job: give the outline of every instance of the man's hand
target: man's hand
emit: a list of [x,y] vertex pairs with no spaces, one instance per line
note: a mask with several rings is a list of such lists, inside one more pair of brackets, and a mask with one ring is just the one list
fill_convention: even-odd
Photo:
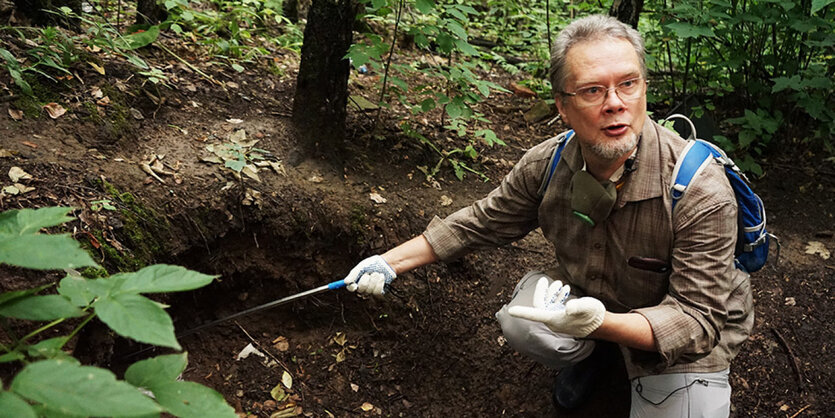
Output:
[[369,295],[380,296],[385,294],[386,287],[392,280],[396,278],[396,273],[380,255],[375,255],[362,261],[353,268],[344,280],[349,291],[356,292],[362,295]]
[[568,296],[570,289],[568,285],[563,285],[559,280],[548,285],[548,279],[543,277],[538,282],[535,290],[532,307],[514,306],[508,309],[509,314],[520,318],[541,322],[554,332],[582,338],[586,337],[598,328],[602,324],[606,310],[602,302],[592,297],[585,297],[564,302]]

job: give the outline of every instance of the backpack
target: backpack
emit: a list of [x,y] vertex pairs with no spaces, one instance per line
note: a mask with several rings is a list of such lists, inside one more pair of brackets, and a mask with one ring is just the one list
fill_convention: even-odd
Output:
[[[670,190],[672,201],[671,215],[677,203],[684,195],[690,183],[710,161],[710,157],[722,163],[738,204],[738,234],[735,252],[735,266],[749,273],[760,270],[766,264],[770,239],[774,238],[778,245],[778,258],[779,256],[779,242],[775,236],[766,231],[766,214],[762,200],[753,191],[748,184],[748,179],[730,158],[718,147],[706,141],[696,138],[695,128],[690,120],[685,116],[677,114],[669,116],[666,120],[679,118],[685,120],[691,128],[687,146],[676,163],[673,173],[673,184]],[[573,129],[560,136],[549,163],[549,167],[538,194],[543,197],[557,166],[563,150],[574,134]]]

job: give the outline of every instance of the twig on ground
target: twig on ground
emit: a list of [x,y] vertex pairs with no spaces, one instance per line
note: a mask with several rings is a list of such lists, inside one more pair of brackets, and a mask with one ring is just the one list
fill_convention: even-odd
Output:
[[797,375],[799,389],[803,390],[805,386],[805,382],[801,370],[799,366],[799,362],[793,351],[791,347],[782,335],[776,328],[772,327],[771,329],[778,339],[781,344],[783,345],[791,359],[791,363],[793,368]]
[[808,404],[802,408],[790,417],[790,418],[794,418],[796,417],[805,410],[811,406],[811,404]]
[[285,370],[289,370],[289,368],[280,360],[276,357],[268,350],[264,347],[255,339],[236,321],[233,321],[249,339],[249,340],[263,352],[265,353],[277,363]]

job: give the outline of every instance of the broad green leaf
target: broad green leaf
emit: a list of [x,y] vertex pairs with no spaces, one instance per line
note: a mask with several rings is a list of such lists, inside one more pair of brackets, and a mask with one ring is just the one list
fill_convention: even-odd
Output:
[[95,311],[101,320],[119,335],[145,343],[174,348],[180,350],[181,346],[177,343],[171,318],[159,305],[151,300],[140,295],[130,294],[120,294],[115,296],[101,299],[93,304]]
[[772,88],[772,93],[776,93],[784,90],[788,88],[794,90],[798,90],[802,89],[800,77],[797,75],[795,75],[790,78],[786,77],[779,77],[772,79],[774,85]]
[[446,26],[448,30],[454,34],[460,39],[467,40],[468,34],[464,27],[457,22],[452,20],[448,21]]
[[24,235],[37,233],[40,229],[48,227],[60,225],[75,218],[66,215],[73,208],[65,207],[48,207],[40,209],[30,209],[12,210],[4,212],[0,215],[0,233]]
[[455,97],[446,107],[446,111],[450,118],[454,119],[462,116],[464,112],[463,111],[463,102],[460,97]]
[[90,280],[80,277],[76,277],[68,275],[60,281],[57,291],[60,294],[69,299],[72,304],[81,307],[89,305],[95,297],[100,293],[93,291],[94,286],[100,287],[99,280]]
[[53,285],[47,284],[35,288],[9,292],[4,293],[0,294],[0,305],[12,300],[35,294]]
[[454,41],[459,50],[465,54],[473,56],[479,54],[478,52],[470,43],[463,39],[459,39]]
[[119,290],[126,293],[149,293],[172,292],[191,290],[205,286],[212,282],[217,276],[208,275],[193,271],[180,266],[159,264],[146,267],[134,273],[122,273],[114,275],[110,278],[124,281]]
[[416,8],[422,13],[425,14],[430,14],[434,8],[435,5],[434,0],[416,0],[415,3]]
[[159,26],[155,25],[149,27],[147,30],[130,34],[128,35],[122,36],[122,43],[117,46],[129,50],[134,50],[148,45],[156,41],[160,33]]
[[427,98],[420,103],[420,107],[423,112],[425,112],[434,109],[436,106],[435,100],[431,98]]
[[234,63],[230,66],[237,72],[242,72],[245,70],[244,67],[239,64],[235,63]]
[[246,164],[247,163],[243,160],[229,160],[225,161],[225,167],[229,168],[237,172],[240,172]]
[[696,38],[704,36],[705,37],[715,37],[715,34],[712,28],[703,26],[698,26],[685,22],[675,22],[664,25],[666,27],[676,34],[679,38]]
[[48,408],[62,413],[86,416],[132,416],[160,412],[160,407],[134,387],[122,381],[118,381],[113,373],[107,370],[88,366],[82,366],[71,360],[45,360],[27,365],[12,381],[10,389],[17,394],[29,400],[41,403]]
[[61,349],[68,339],[67,337],[56,337],[41,341],[36,344],[29,347],[28,349],[28,353],[30,357],[52,358],[68,356]]
[[46,270],[83,267],[88,266],[98,267],[86,252],[80,249],[78,242],[72,239],[68,234],[52,235],[13,235],[0,233],[0,262],[26,268]]
[[237,416],[233,408],[229,406],[221,395],[214,390],[194,382],[180,381],[174,381],[151,388],[157,401],[161,405],[170,413],[177,416],[188,417],[219,418],[236,418]]
[[25,401],[18,396],[11,392],[0,391],[0,416],[4,417],[27,418],[37,418],[37,415],[31,406]]
[[0,363],[6,363],[20,360],[25,359],[25,357],[22,353],[15,351],[14,351],[1,355],[0,356]]
[[21,298],[8,302],[0,306],[0,316],[21,319],[48,321],[61,318],[66,318],[82,316],[84,312],[77,308],[61,295],[34,295]]
[[180,374],[184,371],[187,365],[187,352],[179,354],[163,355],[137,362],[131,365],[125,373],[125,380],[131,384],[138,387],[151,388],[167,383],[175,381]]
[[835,2],[835,0],[812,0],[812,4],[811,11],[812,14],[816,13],[834,2]]

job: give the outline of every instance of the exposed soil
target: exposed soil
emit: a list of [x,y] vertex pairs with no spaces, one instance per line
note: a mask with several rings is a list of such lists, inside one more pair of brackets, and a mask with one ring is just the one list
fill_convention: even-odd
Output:
[[[290,70],[285,78],[254,70],[240,75],[216,77],[233,82],[221,89],[174,63],[175,89],[142,87],[115,64],[105,66],[107,77],[81,68],[85,84],[61,91],[60,99],[70,112],[54,121],[44,114],[14,122],[6,112],[11,103],[0,104],[0,146],[14,155],[0,160],[3,186],[11,184],[5,174],[15,165],[32,174],[34,191],[0,199],[0,210],[68,204],[79,209],[68,230],[100,254],[100,261],[114,272],[136,261],[176,263],[223,278],[202,290],[165,297],[178,330],[186,330],[209,321],[342,278],[354,263],[420,233],[434,215],[444,216],[489,192],[526,149],[563,129],[559,124],[526,124],[522,115],[534,102],[509,93],[495,95],[482,109],[508,147],[482,148],[476,167],[493,180],[484,182],[472,174],[459,182],[447,166],[432,186],[416,166],[436,164],[437,156],[396,130],[394,117],[386,111],[379,130],[371,133],[373,114],[351,111],[346,169],[339,171],[321,161],[299,159],[289,124],[295,57],[283,56]],[[629,402],[624,369],[613,370],[587,407],[575,412],[555,411],[548,396],[553,373],[518,355],[505,344],[493,315],[507,301],[515,283],[529,270],[547,268],[553,261],[550,245],[536,232],[514,245],[469,255],[456,262],[425,267],[395,280],[395,293],[384,300],[362,300],[344,291],[329,292],[223,324],[182,339],[190,361],[184,377],[214,387],[240,412],[262,417],[295,404],[305,416],[627,416]],[[774,154],[764,164],[767,175],[754,183],[767,204],[770,230],[781,238],[781,258],[753,276],[757,320],[753,334],[732,366],[734,416],[835,416],[833,339],[835,259],[805,253],[808,242],[817,241],[835,251],[833,165],[804,148]],[[286,175],[265,169],[259,171],[260,182],[236,178],[220,165],[202,162],[206,145],[222,143],[239,128],[282,163]],[[125,356],[145,347],[122,340],[100,343],[90,330],[74,347],[90,361],[119,370],[137,358]],[[14,290],[57,277],[1,267],[0,291]],[[161,175],[164,184],[148,176],[138,163],[158,154],[176,176]],[[290,398],[276,404],[270,394],[286,370],[294,378]],[[354,75],[351,91],[371,97],[370,76]],[[97,106],[90,91],[94,85],[109,93],[117,105]],[[268,356],[234,359],[251,342]],[[91,202],[108,198],[117,210],[98,209]],[[493,80],[506,86],[513,78],[494,71]],[[438,126],[438,113],[414,123]],[[145,119],[133,119],[128,108],[139,110]],[[371,192],[384,197],[385,203],[372,202]]]

